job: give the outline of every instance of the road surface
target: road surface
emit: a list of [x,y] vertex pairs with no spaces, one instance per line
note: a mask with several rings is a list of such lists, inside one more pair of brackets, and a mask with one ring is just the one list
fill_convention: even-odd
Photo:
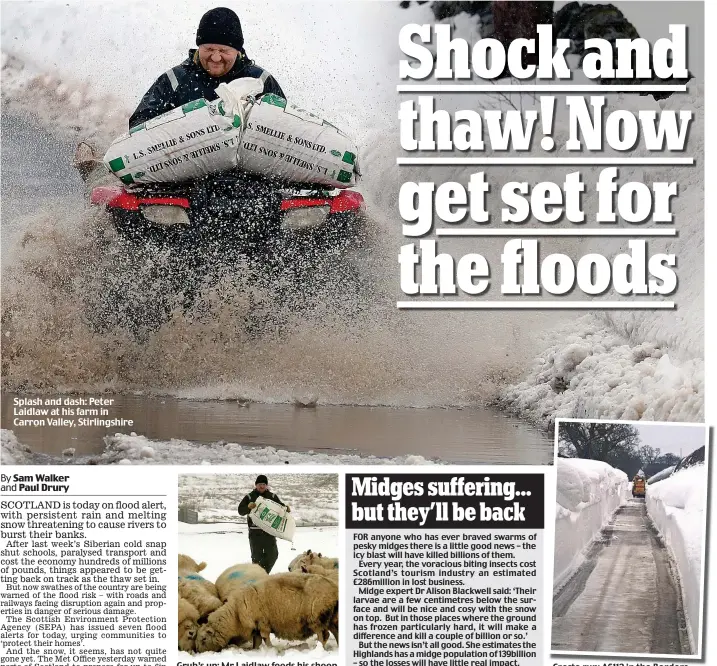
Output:
[[690,654],[682,607],[679,584],[675,579],[666,548],[647,515],[644,499],[636,498],[621,507],[591,546],[585,561],[553,599],[552,649],[556,651],[655,654]]

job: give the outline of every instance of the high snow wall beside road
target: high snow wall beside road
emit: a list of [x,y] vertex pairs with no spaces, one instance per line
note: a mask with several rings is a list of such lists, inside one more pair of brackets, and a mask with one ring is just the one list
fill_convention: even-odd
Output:
[[707,467],[702,464],[681,470],[669,478],[647,487],[646,501],[648,514],[665,541],[676,563],[681,583],[683,604],[691,643],[695,651],[699,647],[700,607],[702,588],[703,543],[705,527],[705,513],[707,490]]
[[554,590],[558,590],[581,563],[585,549],[608,521],[616,509],[627,500],[630,485],[626,474],[604,462],[584,459],[558,458],[557,466],[556,524],[554,566]]

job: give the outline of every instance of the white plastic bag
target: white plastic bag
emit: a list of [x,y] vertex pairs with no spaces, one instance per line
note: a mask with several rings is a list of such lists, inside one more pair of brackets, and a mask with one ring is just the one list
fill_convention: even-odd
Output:
[[244,77],[235,80],[229,83],[222,83],[218,85],[215,91],[223,103],[225,111],[231,114],[241,115],[244,119],[253,104],[257,95],[263,93],[263,84],[259,79]]
[[256,505],[249,515],[254,525],[260,528],[264,531],[278,538],[293,541],[295,529],[295,521],[285,507],[273,501],[266,498],[259,497],[256,501]]

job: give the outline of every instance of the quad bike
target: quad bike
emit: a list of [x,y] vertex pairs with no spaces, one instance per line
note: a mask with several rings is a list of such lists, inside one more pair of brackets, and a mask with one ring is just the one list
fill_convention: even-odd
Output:
[[239,254],[270,261],[280,260],[276,253],[295,260],[307,259],[328,253],[335,254],[354,248],[365,240],[364,200],[361,194],[352,190],[327,189],[320,186],[293,185],[274,181],[235,170],[185,183],[126,187],[121,185],[95,187],[91,194],[91,204],[104,206],[109,213],[118,232],[129,240],[155,243],[173,250],[198,255],[211,251],[215,260],[226,261]]
[[[91,193],[91,203],[107,212],[112,225],[132,254],[164,257],[164,263],[154,271],[154,277],[165,282],[172,293],[182,292],[185,308],[190,307],[201,284],[211,277],[240,265],[250,265],[269,283],[284,284],[291,283],[302,292],[302,301],[307,302],[327,291],[356,280],[355,253],[366,245],[367,229],[363,197],[358,191],[275,181],[237,170],[233,170],[182,183],[124,186],[120,184],[96,186]],[[156,328],[166,319],[168,305],[156,305],[154,313],[131,316],[130,328]],[[295,299],[296,288],[291,296],[283,290],[277,298]],[[123,299],[122,289],[115,289],[115,301]],[[108,310],[116,309],[116,303],[110,303]]]

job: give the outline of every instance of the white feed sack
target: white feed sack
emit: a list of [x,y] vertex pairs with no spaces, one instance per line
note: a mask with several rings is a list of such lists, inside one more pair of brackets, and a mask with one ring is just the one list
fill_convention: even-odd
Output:
[[221,99],[210,102],[200,99],[173,110],[136,127],[113,142],[104,158],[105,164],[124,184],[174,182],[192,179],[237,167],[252,173],[298,183],[311,183],[343,188],[356,185],[357,149],[354,143],[331,124],[273,94],[266,95],[256,101],[252,95],[256,80],[239,79],[229,84],[222,84],[216,89]]
[[168,112],[137,126],[114,141],[104,156],[104,162],[112,172],[126,184],[174,182],[197,178],[212,173],[236,167],[243,126],[241,114],[225,112],[223,101],[219,100],[210,102],[198,99]]
[[293,182],[314,183],[343,188],[350,187],[356,184],[356,145],[333,125],[309,112],[300,108],[273,94],[267,94],[258,100],[249,113],[239,153],[239,167],[249,172],[273,176]]
[[293,517],[287,511],[285,507],[269,499],[260,497],[256,501],[256,505],[249,515],[254,525],[261,528],[264,531],[278,538],[293,541],[295,529],[295,522]]

